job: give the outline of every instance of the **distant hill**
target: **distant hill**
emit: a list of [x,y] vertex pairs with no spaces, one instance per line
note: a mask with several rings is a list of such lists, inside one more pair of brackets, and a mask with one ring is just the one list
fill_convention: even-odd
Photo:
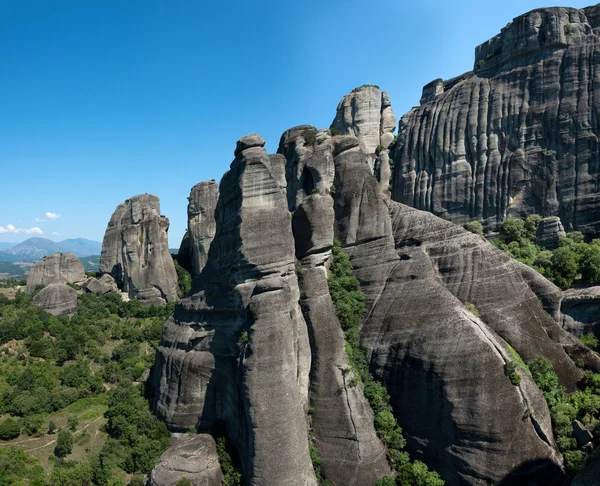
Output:
[[99,268],[99,264],[100,256],[98,255],[92,255],[86,256],[79,257],[84,267],[85,272],[98,272]]
[[12,247],[16,244],[14,243],[4,242],[0,242],[0,250],[4,250]]
[[0,262],[13,262],[27,260],[38,260],[47,255],[57,252],[71,252],[79,257],[93,255],[100,255],[101,251],[101,243],[83,238],[68,239],[58,242],[43,238],[33,237],[5,249],[0,249]]

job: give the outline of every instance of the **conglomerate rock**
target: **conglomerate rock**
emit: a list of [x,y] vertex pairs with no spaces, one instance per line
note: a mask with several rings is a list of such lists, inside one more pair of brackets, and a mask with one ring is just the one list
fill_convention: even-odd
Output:
[[73,315],[77,310],[77,299],[78,295],[77,291],[72,288],[64,282],[56,282],[48,285],[39,291],[32,299],[32,305],[39,307],[56,316],[61,315]]
[[86,278],[84,268],[82,263],[74,254],[69,252],[64,254],[56,253],[46,256],[32,266],[28,276],[26,288],[27,292],[33,292],[38,285],[45,286],[54,283],[70,283],[81,282]]
[[307,421],[310,350],[307,327],[298,302],[300,295],[294,264],[294,244],[285,191],[278,182],[284,169],[281,159],[269,157],[264,150],[264,139],[251,135],[238,141],[235,158],[220,184],[220,194],[216,212],[216,234],[209,251],[208,262],[194,284],[192,295],[184,299],[166,325],[161,345],[158,349],[154,380],[156,391],[155,410],[170,428],[182,430],[194,426],[207,431],[218,421],[224,422],[233,443],[239,451],[248,485],[317,485],[309,454]]
[[109,222],[103,241],[99,269],[100,273],[108,273],[117,281],[122,281],[123,290],[131,298],[136,298],[149,305],[159,305],[177,300],[178,296],[177,276],[168,245],[168,219],[160,214],[160,203],[157,196],[148,194],[133,197],[118,205]]
[[149,482],[149,486],[171,486],[175,485],[184,478],[189,480],[193,486],[221,486],[223,478],[214,438],[206,434],[173,434],[170,447],[162,454],[158,463],[152,471]]
[[195,276],[200,274],[206,263],[210,246],[216,232],[215,211],[219,195],[219,186],[213,179],[195,185],[191,190],[188,200],[188,230],[185,235],[178,253],[179,262],[187,262],[191,275]]
[[506,217],[522,217],[535,213],[545,216],[559,216],[567,231],[578,229],[587,234],[600,234],[600,222],[597,215],[600,198],[597,188],[600,166],[597,162],[600,127],[597,114],[600,110],[600,5],[579,10],[571,8],[548,8],[534,10],[513,20],[498,35],[476,48],[475,71],[445,82],[437,81],[424,87],[421,106],[414,108],[401,119],[398,139],[394,152],[393,199],[461,223],[474,219],[482,219],[485,227],[493,229]]

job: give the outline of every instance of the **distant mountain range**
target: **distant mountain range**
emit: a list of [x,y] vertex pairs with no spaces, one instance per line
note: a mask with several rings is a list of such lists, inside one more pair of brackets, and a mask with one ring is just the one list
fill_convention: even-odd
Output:
[[101,251],[101,243],[96,241],[88,240],[83,238],[67,239],[59,242],[55,242],[48,239],[36,237],[32,237],[20,243],[16,244],[4,243],[0,242],[0,262],[11,262],[33,260],[38,260],[47,255],[57,252],[65,253],[70,251],[79,257],[93,255],[100,255]]

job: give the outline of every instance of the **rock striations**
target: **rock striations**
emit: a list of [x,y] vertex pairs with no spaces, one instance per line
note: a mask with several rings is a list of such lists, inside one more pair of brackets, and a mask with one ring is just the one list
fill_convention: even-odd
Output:
[[516,18],[497,35],[476,49],[474,72],[447,81],[437,80],[424,87],[421,104],[403,117],[399,125],[399,136],[394,151],[393,199],[461,223],[476,218],[482,220],[487,228],[494,229],[503,219],[537,213],[546,216],[559,216],[567,232],[576,229],[592,235],[600,234],[598,179],[600,171],[598,144],[600,132],[600,5],[579,10],[571,8],[538,9]]
[[187,263],[183,264],[188,268],[192,276],[199,275],[206,264],[209,249],[216,232],[215,211],[219,195],[219,187],[215,180],[198,183],[192,188],[188,201],[188,230],[185,235],[178,253],[178,261]]
[[118,282],[122,283],[123,290],[129,297],[138,299],[149,305],[158,305],[177,300],[178,296],[177,274],[168,248],[168,219],[160,214],[160,203],[157,196],[146,194],[132,197],[117,207],[110,220],[103,241],[99,269],[101,273],[108,273]]
[[45,286],[54,283],[71,283],[82,282],[86,277],[83,265],[79,259],[71,252],[62,254],[56,253],[44,257],[32,266],[28,276],[26,288],[27,292],[33,292],[38,285]]
[[239,453],[248,485],[316,485],[309,454],[309,442],[320,452],[322,477],[340,485],[373,485],[390,471],[384,446],[375,433],[372,412],[346,356],[344,336],[328,290],[327,273],[334,235],[340,240],[351,261],[366,298],[367,310],[360,339],[369,352],[371,372],[386,386],[398,421],[407,434],[410,453],[442,473],[447,485],[476,484],[482,481],[506,484],[543,484],[566,477],[554,442],[549,411],[540,390],[522,369],[520,385],[514,386],[504,370],[516,353],[529,361],[542,353],[552,361],[562,385],[572,391],[583,373],[573,362],[581,358],[589,368],[600,370],[600,360],[560,327],[562,293],[540,275],[513,260],[482,238],[433,215],[390,200],[370,165],[373,155],[355,135],[337,135],[305,125],[284,132],[276,155],[266,155],[263,139],[254,135],[239,140],[233,163],[221,182],[215,213],[215,232],[206,261],[189,296],[182,300],[165,326],[152,380],[155,391],[154,408],[171,429],[182,431],[193,426],[205,431],[222,421]]

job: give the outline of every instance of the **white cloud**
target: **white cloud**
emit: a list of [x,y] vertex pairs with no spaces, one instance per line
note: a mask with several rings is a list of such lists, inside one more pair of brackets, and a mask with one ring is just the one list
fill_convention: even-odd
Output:
[[60,218],[61,215],[59,214],[53,213],[49,211],[45,213],[46,218],[51,219],[49,220],[54,220]]
[[58,236],[61,234],[57,232],[52,232],[52,235]]
[[47,221],[46,219],[38,218],[36,217],[33,221],[36,223],[46,222]]
[[0,233],[12,233],[16,234],[20,233],[31,234],[43,234],[43,231],[39,227],[25,228],[16,228],[13,224],[9,224],[5,227],[0,225]]

